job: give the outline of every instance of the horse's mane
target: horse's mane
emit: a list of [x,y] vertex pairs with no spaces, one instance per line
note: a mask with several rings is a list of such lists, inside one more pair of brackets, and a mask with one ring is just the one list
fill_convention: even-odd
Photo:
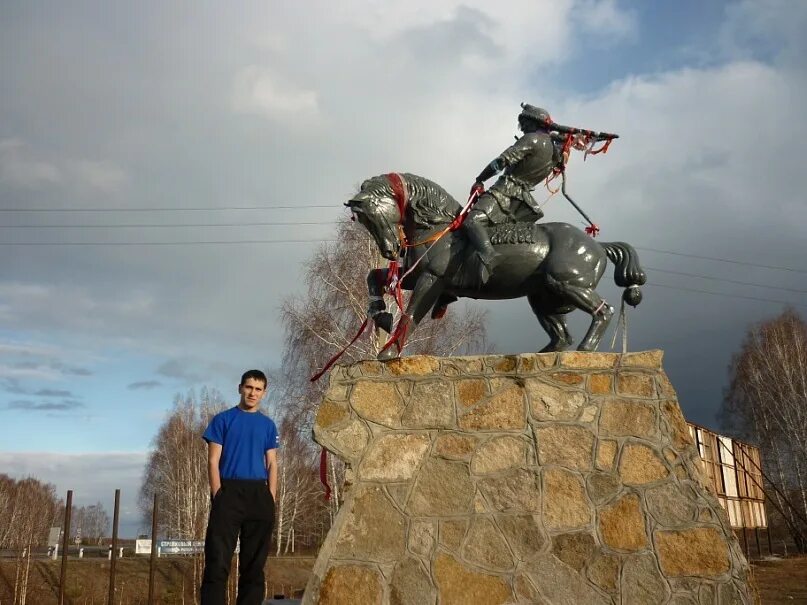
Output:
[[[451,222],[461,209],[461,205],[442,187],[430,180],[414,174],[402,173],[408,194],[408,207],[411,208],[413,219],[416,224],[424,227]],[[366,180],[361,185],[361,192],[380,198],[394,198],[395,196],[390,182],[386,175],[379,175]]]

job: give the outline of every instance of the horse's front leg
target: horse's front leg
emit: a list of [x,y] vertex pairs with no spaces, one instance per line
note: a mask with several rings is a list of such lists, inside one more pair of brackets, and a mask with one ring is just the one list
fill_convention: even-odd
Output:
[[368,295],[369,301],[368,312],[368,317],[373,321],[376,328],[380,328],[388,333],[392,333],[393,315],[386,311],[386,305],[384,301],[384,285],[386,284],[388,276],[388,269],[382,268],[371,270],[367,276]]
[[395,358],[398,354],[398,350],[402,350],[405,345],[406,341],[426,314],[433,306],[444,289],[445,285],[442,279],[427,272],[423,272],[418,278],[405,312],[401,318],[396,329],[397,343],[397,348],[393,349],[394,345],[388,346],[378,354],[378,359],[384,361]]

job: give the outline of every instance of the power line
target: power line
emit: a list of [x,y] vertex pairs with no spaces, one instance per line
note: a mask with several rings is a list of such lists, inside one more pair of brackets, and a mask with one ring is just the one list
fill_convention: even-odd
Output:
[[796,293],[803,293],[807,294],[807,290],[789,288],[758,283],[727,279],[685,272],[670,270],[656,268],[648,266],[644,268],[649,271],[653,271],[670,274],[697,278],[728,283],[741,285],[758,287],[781,290]]
[[262,226],[284,226],[307,225],[331,225],[348,222],[346,221],[267,221],[261,222],[219,223],[181,223],[159,224],[82,224],[60,225],[0,225],[0,228],[18,229],[79,228],[103,228],[107,229],[120,228],[186,228],[209,227],[239,227]]
[[670,289],[720,296],[736,299],[743,299],[764,302],[774,303],[793,306],[807,307],[807,304],[803,303],[796,303],[789,301],[785,301],[741,295],[723,293],[705,290],[656,283],[654,282],[645,284],[645,285]]
[[265,240],[246,240],[228,241],[224,240],[210,241],[189,241],[183,242],[179,241],[161,242],[21,242],[17,243],[7,242],[0,242],[0,246],[111,246],[174,246],[197,245],[215,245],[270,244],[302,243],[325,242],[329,242],[338,241],[335,239],[310,238],[305,239]]
[[36,213],[45,212],[59,212],[63,213],[76,212],[173,212],[196,211],[208,211],[212,212],[225,211],[246,211],[269,210],[302,209],[329,208],[336,208],[336,204],[323,204],[319,205],[307,204],[301,205],[248,206],[240,207],[180,207],[109,208],[0,208],[0,212],[32,212]]
[[667,254],[691,258],[701,259],[755,267],[769,269],[779,270],[807,274],[807,270],[798,269],[789,267],[770,265],[759,264],[715,257],[703,256],[666,250],[635,246],[636,249],[641,250]]

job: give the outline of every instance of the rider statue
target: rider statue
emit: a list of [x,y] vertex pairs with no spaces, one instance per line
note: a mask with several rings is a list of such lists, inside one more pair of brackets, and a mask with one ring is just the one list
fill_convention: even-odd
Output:
[[[527,104],[522,104],[522,110],[518,117],[518,125],[524,135],[486,166],[477,177],[471,191],[481,193],[463,223],[464,232],[474,247],[479,259],[479,284],[488,282],[492,260],[496,255],[485,226],[515,220],[515,213],[523,214],[522,205],[527,209],[527,214],[534,217],[530,222],[536,221],[543,217],[543,213],[530,191],[542,181],[562,162],[561,151],[554,145],[549,129],[553,122],[546,110]],[[483,182],[502,171],[504,172],[488,191],[484,191]]]

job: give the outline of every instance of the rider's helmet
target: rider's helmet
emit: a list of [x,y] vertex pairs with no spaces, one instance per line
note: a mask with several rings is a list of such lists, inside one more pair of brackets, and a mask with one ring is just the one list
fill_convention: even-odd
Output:
[[539,127],[544,127],[548,124],[552,124],[552,120],[547,110],[529,104],[523,103],[521,105],[522,110],[518,117],[519,126],[523,132],[525,130],[525,126],[536,125]]

